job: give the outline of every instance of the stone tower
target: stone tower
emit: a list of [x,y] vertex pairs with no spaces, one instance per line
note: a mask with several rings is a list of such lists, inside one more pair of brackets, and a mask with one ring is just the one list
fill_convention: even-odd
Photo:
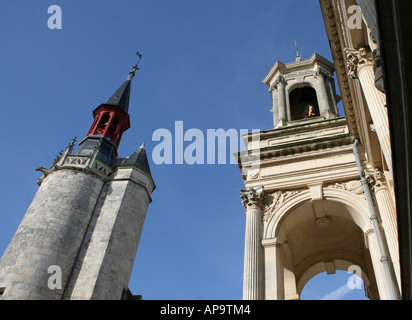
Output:
[[[295,62],[284,64],[277,61],[263,80],[272,96],[273,129],[248,134],[244,136],[248,151],[238,153],[239,159],[252,155],[252,161],[238,161],[246,189],[241,191],[241,198],[246,214],[243,299],[299,299],[302,289],[311,278],[324,271],[331,275],[337,270],[354,272],[364,280],[366,295],[371,299],[399,299],[399,263],[396,244],[388,241],[396,231],[396,222],[392,220],[394,209],[389,189],[383,187],[381,172],[366,165],[364,146],[349,133],[346,118],[338,115],[337,103],[340,98],[336,93],[333,79],[334,65],[316,53],[306,60],[297,57]],[[309,116],[309,104],[314,114]]]
[[137,69],[137,64],[124,82],[111,98],[94,110],[94,120],[85,139],[79,143],[77,151],[73,153],[74,140],[54,162],[50,169],[38,168],[45,174],[39,180],[39,188],[19,227],[0,261],[0,286],[2,299],[119,299],[132,298],[128,285],[146,214],[155,185],[152,178],[144,145],[128,158],[119,157],[117,151],[122,135],[130,126],[128,113],[131,83]]

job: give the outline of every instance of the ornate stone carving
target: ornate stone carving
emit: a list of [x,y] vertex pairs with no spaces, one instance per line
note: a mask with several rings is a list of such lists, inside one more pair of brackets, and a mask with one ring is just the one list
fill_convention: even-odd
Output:
[[286,80],[290,80],[295,78],[296,79],[307,76],[312,76],[313,74],[313,70],[309,69],[305,69],[307,70],[302,70],[291,72],[285,75]]
[[272,91],[277,90],[277,88],[280,83],[284,83],[285,84],[287,83],[284,75],[283,74],[279,74],[276,78],[272,85],[270,86],[269,91],[270,92],[274,92]]
[[333,79],[333,75],[328,71],[325,69],[319,66],[316,66],[313,70],[313,74],[315,79],[319,78],[320,77]]
[[73,156],[71,155],[66,157],[65,162],[63,165],[68,164],[66,165],[78,166],[84,168],[87,162],[88,162],[89,158],[88,156]]
[[348,74],[350,78],[355,79],[357,78],[357,65],[359,61],[358,57],[357,56],[354,52],[351,52],[347,54],[347,64]]
[[265,196],[264,203],[264,212],[263,219],[266,223],[279,207],[290,198],[300,192],[302,190],[298,190],[284,191],[279,190],[279,191],[274,192]]
[[276,86],[280,83],[286,83],[286,80],[284,75],[283,74],[279,74],[276,79],[274,83]]
[[329,218],[325,216],[326,217],[322,217],[316,218],[315,222],[318,227],[322,229],[326,229],[330,224],[330,220]]
[[247,179],[249,180],[253,180],[258,178],[259,176],[260,170],[258,169],[250,169],[252,170],[247,170]]
[[113,170],[112,170],[107,166],[105,165],[101,162],[97,160],[95,160],[92,167],[92,171],[98,173],[100,173],[107,177],[108,177],[112,174]]
[[50,172],[50,170],[43,167],[38,167],[40,168],[36,168],[36,171],[40,171],[45,175],[43,176],[47,176]]
[[372,54],[369,49],[365,48],[361,48],[358,50],[349,50],[347,53],[347,65],[348,75],[353,79],[357,79],[358,77],[358,73],[360,68],[368,64],[373,64]]
[[73,150],[77,137],[74,137],[66,149],[67,150],[67,154],[71,154]]
[[351,192],[357,195],[364,195],[364,191],[361,180],[352,180],[350,181],[344,182],[338,183],[340,182],[337,182],[334,184],[329,185],[324,188],[333,188],[337,189],[344,190]]
[[262,205],[263,195],[263,187],[260,187],[260,188],[253,189],[255,188],[251,188],[244,190],[240,190],[240,195],[242,202],[243,207],[246,209],[251,206],[260,206]]
[[385,188],[387,188],[387,184],[386,179],[384,173],[381,169],[375,168],[374,172],[373,174],[369,174],[367,175],[367,179],[372,188],[375,193]]
[[296,76],[296,80],[298,83],[302,83],[304,81],[305,77],[303,76],[298,76],[297,78]]
[[43,176],[42,176],[37,179],[37,184],[40,186],[41,185],[43,181],[47,176],[50,172],[50,169],[47,169],[43,167],[38,167],[40,168],[36,168],[36,171],[39,171],[43,173]]
[[68,155],[72,153],[77,137],[74,137],[65,150],[61,150],[57,156],[55,158],[50,169],[48,169],[41,167],[37,168],[36,171],[41,171],[44,175],[40,177],[37,179],[37,184],[40,186],[44,180],[47,176],[49,174],[55,170],[55,166],[60,162],[65,159]]

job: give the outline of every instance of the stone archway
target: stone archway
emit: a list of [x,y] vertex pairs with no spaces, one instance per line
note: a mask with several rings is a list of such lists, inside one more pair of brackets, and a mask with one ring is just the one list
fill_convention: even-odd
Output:
[[[302,296],[302,292],[306,287],[306,286],[313,278],[325,271],[328,275],[335,274],[337,270],[343,271],[349,274],[351,273],[355,274],[363,281],[364,289],[365,296],[373,300],[371,289],[371,283],[369,279],[364,270],[361,269],[358,265],[354,265],[353,262],[348,261],[339,259],[335,259],[332,263],[330,262],[326,263],[322,262],[315,264],[311,267],[305,271],[297,285],[297,290],[300,296]],[[349,284],[347,283],[349,290],[356,289],[361,289],[361,284],[356,279],[353,281],[348,279]]]
[[269,219],[264,223],[262,244],[264,248],[264,283],[265,299],[299,299],[301,291],[308,280],[320,272],[346,268],[353,265],[361,269],[367,286],[368,296],[372,299],[378,299],[379,295],[377,290],[375,274],[377,268],[380,273],[379,264],[373,263],[376,258],[370,248],[374,243],[373,233],[369,220],[367,204],[362,194],[357,194],[334,187],[326,188],[321,187],[322,194],[321,198],[314,198],[314,193],[307,189],[294,195],[278,207]]

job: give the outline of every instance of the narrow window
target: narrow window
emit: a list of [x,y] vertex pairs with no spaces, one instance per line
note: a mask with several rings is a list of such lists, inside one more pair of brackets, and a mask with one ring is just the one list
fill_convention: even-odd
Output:
[[112,121],[110,125],[110,133],[113,134],[116,132],[117,127],[119,123],[119,121],[118,117],[115,117]]
[[96,131],[97,134],[104,134],[105,129],[107,126],[110,119],[110,113],[104,113],[99,122],[98,127]]

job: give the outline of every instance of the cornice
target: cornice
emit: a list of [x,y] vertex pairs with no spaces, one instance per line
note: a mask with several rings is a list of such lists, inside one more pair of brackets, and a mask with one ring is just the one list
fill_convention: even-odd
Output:
[[[263,148],[260,148],[256,155],[261,161],[284,157],[288,157],[292,156],[295,157],[299,155],[303,155],[305,153],[325,151],[329,149],[351,145],[354,141],[354,137],[349,133],[339,135],[327,137],[323,137],[307,140],[276,146],[276,145]],[[251,154],[252,150],[244,151],[237,154],[238,158],[238,166],[240,169],[243,167],[241,159],[246,156]]]
[[291,62],[285,64],[277,60],[266,76],[262,81],[266,85],[270,86],[273,80],[279,73],[285,76],[291,73],[300,71],[313,69],[317,67],[323,68],[328,72],[333,75],[335,68],[333,64],[329,61],[318,54],[315,53],[308,59],[296,62]]
[[280,146],[271,146],[264,148],[260,148],[260,160],[282,156],[294,155],[306,152],[310,152],[339,147],[352,144],[354,140],[351,134],[348,133],[335,136],[322,138],[317,138],[288,144],[284,144]]
[[335,10],[331,0],[321,0],[320,4],[324,20],[332,54],[335,64],[337,78],[339,85],[345,111],[346,118],[347,118],[350,130],[355,137],[359,137],[359,131],[356,119],[349,81],[351,80],[348,76],[345,60],[346,56],[345,47],[345,43],[342,37],[339,33],[339,23],[337,15],[340,13],[335,13]]

